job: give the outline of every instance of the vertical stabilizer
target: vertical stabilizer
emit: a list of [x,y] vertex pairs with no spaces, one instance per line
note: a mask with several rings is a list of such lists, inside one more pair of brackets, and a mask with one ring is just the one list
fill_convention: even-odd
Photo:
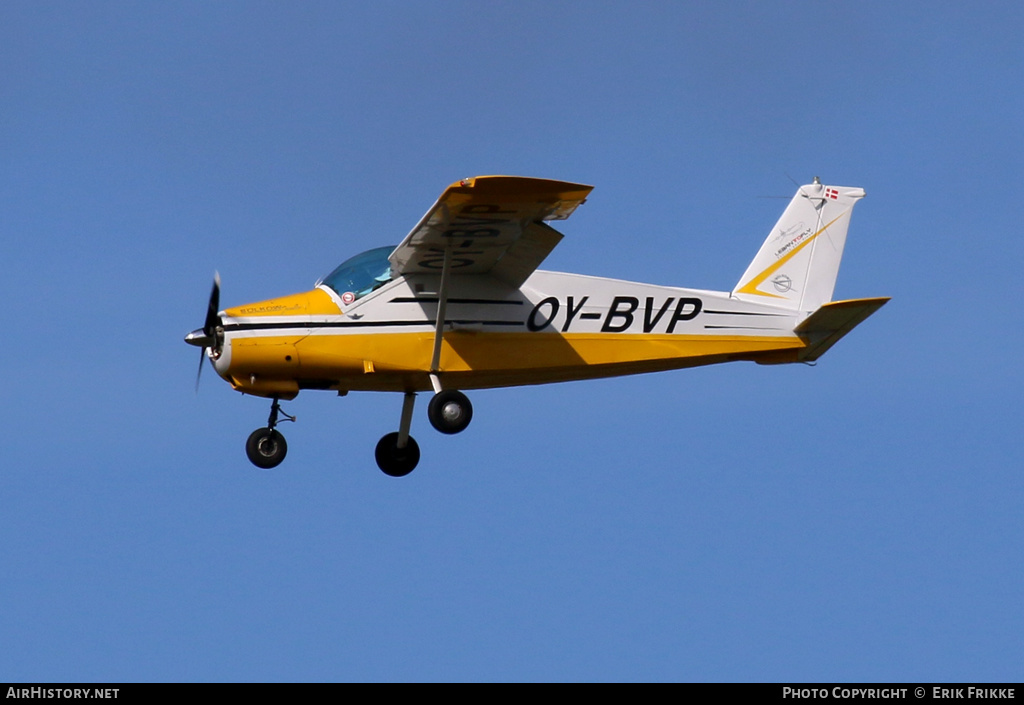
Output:
[[860,188],[822,185],[816,177],[814,184],[801,186],[731,294],[739,299],[774,305],[793,310],[813,311],[826,302],[831,301],[853,207],[866,193]]

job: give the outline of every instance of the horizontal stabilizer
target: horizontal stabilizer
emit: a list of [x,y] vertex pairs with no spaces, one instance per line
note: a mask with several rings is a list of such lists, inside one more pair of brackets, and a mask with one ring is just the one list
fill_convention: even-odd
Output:
[[795,333],[807,341],[808,345],[800,354],[800,361],[815,361],[851,330],[890,300],[889,297],[880,297],[829,302],[822,305],[795,329]]

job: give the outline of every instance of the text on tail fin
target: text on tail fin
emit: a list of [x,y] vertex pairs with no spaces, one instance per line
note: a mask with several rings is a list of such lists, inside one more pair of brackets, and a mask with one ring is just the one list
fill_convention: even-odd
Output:
[[817,182],[801,186],[732,292],[735,297],[796,310],[815,310],[822,304],[831,300],[843,251],[853,205],[865,195],[863,189],[823,185]]

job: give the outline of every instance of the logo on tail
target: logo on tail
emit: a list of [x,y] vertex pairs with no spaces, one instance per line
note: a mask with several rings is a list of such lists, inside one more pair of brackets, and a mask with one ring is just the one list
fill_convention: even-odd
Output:
[[801,186],[732,292],[733,297],[779,306],[786,309],[812,311],[831,300],[844,247],[850,217],[854,204],[865,195],[863,189],[835,186],[824,186],[816,180],[813,184]]

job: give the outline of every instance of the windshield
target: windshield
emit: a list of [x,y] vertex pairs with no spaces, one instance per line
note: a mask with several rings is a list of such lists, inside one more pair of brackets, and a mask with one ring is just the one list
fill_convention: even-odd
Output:
[[318,283],[328,286],[341,297],[344,303],[350,303],[366,295],[390,281],[392,277],[388,257],[396,246],[386,246],[364,252],[345,261]]

